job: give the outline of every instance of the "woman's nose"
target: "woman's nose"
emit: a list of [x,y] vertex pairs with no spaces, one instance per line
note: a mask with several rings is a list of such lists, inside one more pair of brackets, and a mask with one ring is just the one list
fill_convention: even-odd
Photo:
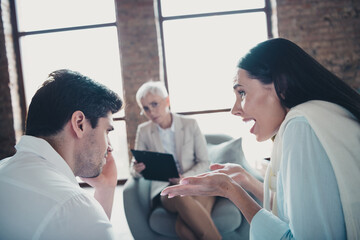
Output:
[[237,100],[236,100],[233,107],[232,106],[231,113],[234,115],[238,116],[242,116],[243,112],[242,104],[240,103],[243,101]]

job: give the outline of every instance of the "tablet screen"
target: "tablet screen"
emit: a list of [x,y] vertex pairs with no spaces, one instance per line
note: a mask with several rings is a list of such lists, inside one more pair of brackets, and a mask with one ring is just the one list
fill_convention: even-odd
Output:
[[136,150],[130,149],[133,155],[137,162],[143,162],[146,167],[141,173],[145,179],[152,180],[165,181],[169,182],[169,178],[179,178],[178,172],[174,158],[172,154],[147,151]]

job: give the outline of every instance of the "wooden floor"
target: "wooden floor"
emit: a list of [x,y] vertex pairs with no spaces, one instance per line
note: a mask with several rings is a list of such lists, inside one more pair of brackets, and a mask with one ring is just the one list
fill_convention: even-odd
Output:
[[[115,194],[114,203],[113,207],[111,220],[116,236],[115,240],[132,240],[134,239],[131,233],[127,223],[124,211],[123,202],[123,186],[117,186]],[[83,188],[85,189],[93,193],[93,188]]]

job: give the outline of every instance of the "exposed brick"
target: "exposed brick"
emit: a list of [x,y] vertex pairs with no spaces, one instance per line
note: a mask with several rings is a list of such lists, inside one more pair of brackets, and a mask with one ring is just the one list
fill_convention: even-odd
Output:
[[[8,22],[3,20],[3,14],[1,14],[0,21],[0,159],[13,155],[15,152],[14,146],[16,142],[14,127],[11,94],[10,86],[10,81],[8,63],[6,52],[4,24],[8,24]],[[6,2],[2,2],[0,6],[0,12],[6,11]]]
[[348,0],[342,1],[338,0],[318,1],[300,0],[296,1],[282,0],[277,0],[277,12],[279,36],[294,41],[322,64],[346,82],[355,88],[360,90],[360,1],[354,1]]
[[154,11],[153,0],[144,0],[140,1],[128,0],[116,0],[117,9],[118,25],[119,32],[120,50],[122,69],[122,74],[124,94],[124,99],[126,106],[125,111],[127,131],[127,136],[130,148],[133,148],[134,144],[137,126],[142,122],[146,120],[143,116],[140,116],[140,111],[135,98],[136,93],[139,87],[145,82],[151,79],[155,80],[159,80],[159,53],[157,41],[157,35]]

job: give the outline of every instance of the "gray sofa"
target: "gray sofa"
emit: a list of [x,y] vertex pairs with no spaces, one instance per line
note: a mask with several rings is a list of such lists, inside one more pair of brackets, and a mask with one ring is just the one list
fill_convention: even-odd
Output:
[[[143,178],[137,179],[130,177],[127,181],[124,187],[123,198],[125,213],[130,230],[135,240],[163,240],[178,239],[175,232],[175,227],[176,215],[168,212],[163,207],[158,207],[152,210],[150,205],[151,203],[149,191],[150,191],[150,181]],[[249,235],[249,224],[238,209],[232,202],[225,198],[217,197],[212,213],[212,217],[216,226],[224,239],[248,239]],[[261,176],[249,165],[244,156],[241,143],[242,139],[234,139],[226,135],[216,134],[211,135],[205,135],[207,141],[207,145],[209,153],[209,160],[213,163],[223,163],[228,162],[241,164],[247,170],[257,178],[262,181]],[[252,196],[259,204],[259,200]]]

